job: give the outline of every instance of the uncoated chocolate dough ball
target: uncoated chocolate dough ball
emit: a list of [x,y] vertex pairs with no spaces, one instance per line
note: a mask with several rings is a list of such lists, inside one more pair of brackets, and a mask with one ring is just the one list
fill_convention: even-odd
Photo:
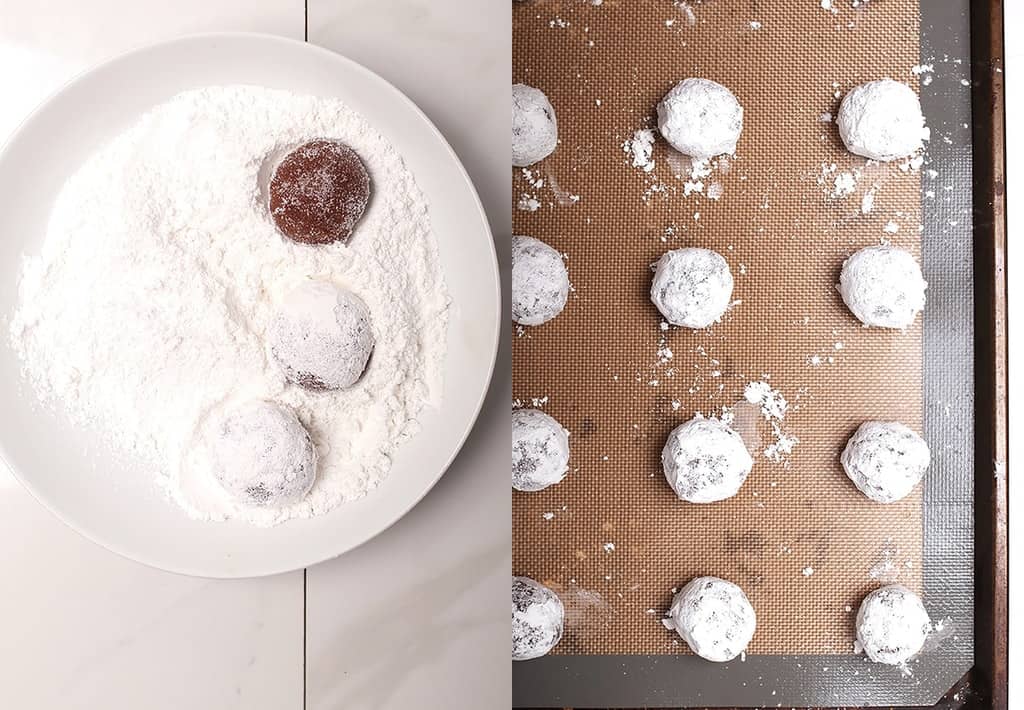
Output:
[[337,241],[347,241],[356,223],[365,211],[370,195],[370,178],[358,155],[349,147],[339,142],[327,140],[316,140],[305,143],[288,153],[273,172],[269,189],[271,217],[280,232],[293,241],[309,244],[324,244]]

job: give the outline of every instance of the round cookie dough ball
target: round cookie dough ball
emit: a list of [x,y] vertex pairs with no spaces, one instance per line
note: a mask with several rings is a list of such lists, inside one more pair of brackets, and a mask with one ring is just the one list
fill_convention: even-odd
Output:
[[848,92],[841,103],[836,120],[841,138],[850,152],[878,161],[888,161],[909,156],[921,148],[923,140],[927,139],[929,134],[917,94],[906,84],[889,79],[882,79],[857,86]]
[[538,89],[524,84],[513,84],[512,89],[512,108],[513,112],[512,133],[512,165],[518,167],[526,167],[547,157],[554,151],[557,144],[557,122],[554,110],[546,95]]
[[514,410],[512,416],[512,487],[516,490],[526,492],[538,491],[560,482],[567,474],[570,451],[568,433],[554,418],[539,410],[523,408]]
[[308,493],[314,482],[317,454],[309,433],[291,410],[272,402],[256,400],[241,405],[209,421],[205,428],[205,442],[215,478],[230,496],[243,505],[258,507],[278,507],[298,502]]
[[675,428],[670,434],[662,452],[663,471],[669,484],[680,499],[693,503],[710,503],[730,498],[736,494],[751,471],[753,460],[739,434],[721,421],[698,416]]
[[853,314],[865,325],[898,329],[904,329],[911,325],[919,312],[924,308],[927,283],[924,279],[919,265],[910,253],[889,244],[863,248],[844,261],[840,276],[839,290],[845,303]]
[[889,665],[900,665],[908,661],[921,651],[931,627],[930,619],[919,596],[901,585],[889,585],[872,591],[862,602],[857,615],[856,626],[857,638],[869,658],[873,661]]
[[694,579],[675,595],[665,625],[675,630],[686,642],[694,653],[709,661],[724,662],[734,659],[746,649],[754,634],[756,626],[756,617],[753,607],[740,587],[724,579],[708,576]]
[[292,290],[281,302],[268,330],[270,352],[290,382],[311,390],[337,390],[349,387],[358,381],[365,369],[374,346],[369,310],[359,297],[328,282],[322,281],[309,281]]
[[722,154],[734,154],[743,126],[743,110],[734,94],[727,88],[713,81],[697,78],[689,78],[680,82],[667,93],[657,108],[659,130],[670,145],[681,153],[697,159],[707,159]]
[[370,195],[370,183],[369,176],[360,158],[351,148],[337,141],[325,140],[314,140],[299,146],[286,155],[273,171],[269,188],[269,204],[271,216],[280,233],[294,241],[307,244],[324,244],[337,241],[347,241],[356,223],[365,211]]
[[930,462],[930,452],[927,443],[917,433],[900,423],[870,421],[862,424],[848,442],[840,458],[843,467],[847,475],[859,490],[872,500],[883,503],[890,503],[906,497],[921,480]]
[[512,246],[512,318],[519,325],[534,326],[543,324],[561,313],[567,301],[570,286],[567,270],[561,255],[554,249],[537,239],[527,236],[514,236]]
[[705,328],[718,321],[730,305],[733,287],[733,278],[726,260],[719,253],[706,249],[689,247],[666,252],[657,262],[650,292],[651,300],[669,323],[694,329]]
[[564,608],[562,602],[553,591],[541,584],[527,577],[513,577],[512,592],[513,609],[512,626],[512,657],[514,661],[530,660],[544,655],[557,645],[563,633],[564,617]]

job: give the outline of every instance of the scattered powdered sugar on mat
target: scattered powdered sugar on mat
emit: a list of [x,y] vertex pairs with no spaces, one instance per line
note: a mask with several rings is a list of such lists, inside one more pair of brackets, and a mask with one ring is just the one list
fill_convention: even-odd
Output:
[[[387,476],[397,444],[416,431],[419,410],[439,402],[446,342],[448,298],[423,196],[398,152],[360,116],[339,101],[245,86],[227,86],[188,91],[155,108],[94,155],[68,181],[57,199],[41,252],[25,259],[11,335],[27,376],[44,403],[67,410],[76,424],[97,431],[115,448],[141,459],[140,476],[150,472],[190,515],[204,520],[243,517],[258,525],[317,515],[366,494]],[[195,462],[202,423],[233,405],[251,399],[271,400],[293,409],[313,437],[319,461],[315,486],[303,500],[279,509],[239,509]],[[267,350],[266,333],[280,300],[297,286],[311,279],[329,281],[359,296],[369,309],[375,347],[364,375],[350,390],[314,394],[288,384]],[[356,150],[371,175],[372,200],[349,242],[312,247],[284,240],[271,223],[265,205],[271,160],[297,144],[315,138],[339,139]]]

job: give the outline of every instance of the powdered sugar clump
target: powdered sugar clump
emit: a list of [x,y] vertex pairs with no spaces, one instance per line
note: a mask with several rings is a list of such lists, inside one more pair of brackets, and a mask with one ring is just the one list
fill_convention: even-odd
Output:
[[[322,514],[343,502],[360,498],[385,479],[395,447],[417,429],[416,414],[440,397],[446,341],[448,299],[423,196],[398,152],[359,115],[339,101],[246,86],[227,86],[188,91],[153,109],[93,156],[68,180],[56,202],[42,250],[24,260],[18,309],[11,322],[12,341],[41,400],[66,409],[74,420],[138,460],[138,474],[151,474],[190,515],[203,519],[244,518],[260,525]],[[302,501],[281,507],[245,509],[226,499],[220,487],[186,463],[195,453],[201,422],[252,398],[273,401],[294,410],[311,435],[319,456],[316,483]],[[266,336],[277,305],[290,290],[312,278],[358,293],[371,314],[375,353],[359,383],[342,392],[311,393],[289,384],[268,353]],[[315,137],[342,141],[356,151],[371,175],[375,195],[349,242],[310,247],[281,238],[268,215],[265,192],[272,156]]]

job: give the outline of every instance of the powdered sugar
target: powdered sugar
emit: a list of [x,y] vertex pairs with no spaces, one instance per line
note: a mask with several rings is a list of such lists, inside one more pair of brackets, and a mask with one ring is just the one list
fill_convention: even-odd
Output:
[[[56,202],[41,253],[25,259],[18,307],[11,325],[12,340],[41,399],[67,410],[73,419],[139,460],[138,475],[154,474],[166,491],[194,517],[220,519],[239,516],[261,525],[316,515],[366,494],[386,477],[395,447],[417,429],[416,413],[439,398],[445,349],[448,298],[430,229],[426,201],[398,153],[365,120],[341,102],[252,87],[232,86],[192,90],[159,106],[94,155],[66,184]],[[317,481],[303,501],[279,508],[253,509],[236,506],[211,479],[188,466],[203,422],[242,400],[273,400],[295,411],[313,438],[319,457]],[[266,331],[283,296],[308,278],[327,281],[358,294],[371,313],[375,353],[361,380],[348,391],[314,394],[289,384],[266,350]],[[267,158],[313,138],[338,139],[356,150],[371,176],[375,196],[349,242],[311,247],[282,239],[268,216],[265,192],[271,166]]]

